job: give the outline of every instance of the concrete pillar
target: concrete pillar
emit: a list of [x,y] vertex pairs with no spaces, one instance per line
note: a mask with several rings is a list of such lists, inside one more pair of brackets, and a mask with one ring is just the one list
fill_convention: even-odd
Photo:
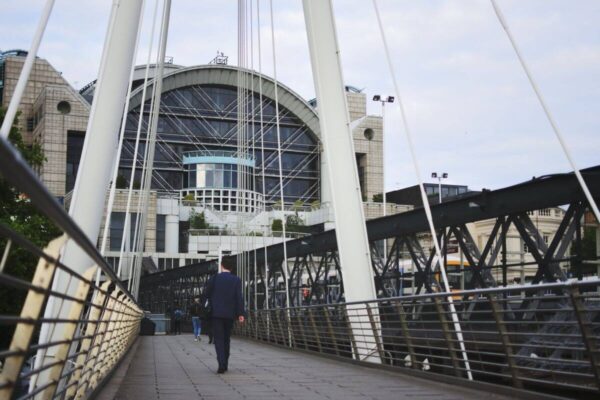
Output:
[[167,215],[165,219],[165,252],[171,254],[179,252],[179,215]]

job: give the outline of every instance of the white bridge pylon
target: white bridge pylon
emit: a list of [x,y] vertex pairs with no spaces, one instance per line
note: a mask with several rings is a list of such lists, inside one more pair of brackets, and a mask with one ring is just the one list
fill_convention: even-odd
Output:
[[[319,121],[325,156],[326,172],[330,186],[330,192],[334,213],[336,236],[346,302],[368,301],[376,299],[376,294],[363,208],[359,179],[354,157],[354,148],[343,79],[342,70],[332,5],[330,0],[303,0],[304,13],[317,100],[319,107]],[[376,341],[368,315],[360,314],[349,305],[347,311],[354,338],[361,338],[364,344],[353,357],[378,363],[382,362],[377,352],[373,351],[376,347]],[[372,310],[376,321],[378,317],[376,310]]]

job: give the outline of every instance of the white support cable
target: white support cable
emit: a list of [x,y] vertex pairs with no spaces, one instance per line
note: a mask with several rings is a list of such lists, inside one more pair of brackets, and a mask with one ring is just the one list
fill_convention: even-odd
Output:
[[6,139],[9,135],[12,126],[24,92],[28,82],[30,73],[35,61],[40,44],[55,2],[55,0],[47,0],[43,10],[28,53],[20,73],[20,75],[13,93],[0,130],[0,136]]
[[[152,88],[150,106],[150,110],[148,116],[148,121],[143,127],[146,132],[146,140],[144,148],[144,155],[141,168],[141,181],[136,210],[136,215],[140,215],[142,209],[145,202],[146,188],[151,189],[152,180],[151,178],[149,184],[146,179],[146,171],[148,167],[149,151],[149,146],[151,143],[151,125],[153,112],[155,105],[156,89],[156,84],[158,76],[155,76],[152,81]],[[143,251],[145,243],[145,237],[140,240],[139,238],[142,234],[140,230],[141,224],[141,219],[136,217],[136,224],[134,228],[133,245],[135,255],[130,259],[128,259],[128,268],[129,272],[128,287],[129,291],[134,285],[134,272],[137,264],[137,260],[143,256]],[[160,61],[160,57],[159,53],[162,45],[162,35],[160,35],[156,57],[157,66]],[[143,118],[144,112],[144,108],[140,108],[141,115],[138,124],[138,130],[141,129],[141,124],[145,123]],[[151,51],[148,56],[147,67],[150,63]],[[161,33],[163,27],[164,21],[161,25]],[[126,212],[129,213],[129,207]]]
[[[146,98],[147,83],[149,78],[149,72],[152,50],[154,42],[155,30],[158,11],[158,0],[156,0],[153,12],[150,40],[148,47],[148,52],[145,72],[143,86],[140,108],[140,113],[136,135],[131,170],[128,194],[127,198],[125,215],[126,217],[126,222],[124,228],[124,232],[130,232],[127,222],[130,222],[130,209],[132,197],[133,181],[134,183],[141,132],[141,128],[143,121],[144,110]],[[124,244],[122,240],[120,251],[119,261],[117,271],[117,276],[122,279],[123,248]],[[136,215],[136,228],[139,218],[139,214]],[[130,278],[128,283],[131,282],[131,269],[129,269]]]
[[534,78],[527,63],[522,55],[518,45],[512,34],[512,33],[500,8],[495,0],[491,0],[492,6],[499,21],[507,35],[510,42],[522,67],[541,106],[570,165],[573,170],[590,206],[592,209],[597,221],[600,221],[600,210],[581,174],[573,158],[566,142]]
[[171,0],[165,0],[161,28],[161,34],[158,55],[156,77],[154,81],[154,96],[150,130],[147,145],[147,164],[141,192],[143,192],[144,202],[141,212],[142,223],[139,228],[138,238],[139,242],[133,244],[138,244],[137,255],[132,273],[132,284],[131,293],[137,299],[139,279],[143,253],[148,217],[148,212],[149,192],[151,187],[155,146],[154,146],[160,114],[160,109],[165,55],[169,26],[171,4]]
[[[106,209],[106,214],[100,250],[101,255],[105,255],[107,241],[110,224],[110,218],[113,210],[114,200],[116,189],[116,183],[124,139],[125,130],[132,86],[128,85],[124,109],[123,112],[116,157],[115,158],[115,163],[113,167],[113,171],[111,184],[109,192],[109,197]],[[139,18],[137,38],[136,41],[133,58],[135,61],[140,40],[140,34],[143,22],[143,11]],[[101,271],[99,268],[96,277],[96,285],[99,285]],[[129,80],[131,83],[135,68],[133,64],[132,65]],[[142,1],[142,9],[143,9],[146,1]]]
[[454,304],[445,268],[443,264],[440,247],[432,217],[430,204],[424,188],[419,165],[406,116],[401,95],[392,62],[386,37],[377,3],[377,0],[373,0],[373,4],[377,19],[379,30],[381,35],[389,71],[392,79],[404,130],[418,182],[425,211],[436,253],[438,263],[441,273],[446,292],[449,294],[447,298],[455,332],[457,337],[462,355],[466,373],[469,380],[473,380],[469,361],[466,350],[460,322]]
[[276,121],[277,143],[279,171],[280,200],[281,204],[282,222],[282,227],[284,258],[282,265],[284,275],[286,295],[286,307],[290,307],[289,294],[289,274],[287,262],[286,224],[283,185],[281,153],[281,142],[279,116],[278,86],[276,62],[275,31],[274,30],[273,1],[269,0],[270,10],[271,42],[272,46],[273,68],[274,73],[273,77],[274,83],[274,93],[275,107]]
[[[260,11],[260,0],[257,0],[256,13],[257,11],[257,40],[259,83],[259,99],[260,107],[259,111],[260,127],[261,153],[261,163],[262,185],[263,207],[263,212],[266,212],[265,181],[264,147],[264,125],[263,106],[262,69],[261,44],[261,34]],[[268,294],[269,290],[269,286],[268,281],[269,277],[268,256],[266,243],[263,248],[264,254],[264,260],[265,274],[263,277],[263,283],[265,292],[264,307],[265,309],[269,309],[269,298]]]

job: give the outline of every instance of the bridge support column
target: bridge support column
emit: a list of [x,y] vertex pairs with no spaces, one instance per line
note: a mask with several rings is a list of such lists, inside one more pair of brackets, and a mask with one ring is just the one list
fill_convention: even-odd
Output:
[[179,252],[179,215],[167,215],[165,219],[165,252],[170,254],[174,254]]
[[[334,212],[338,248],[346,301],[351,302],[376,299],[376,294],[373,276],[360,187],[356,165],[351,131],[332,7],[331,1],[319,0],[303,0],[304,13],[319,112],[319,120],[324,151],[327,179]],[[376,348],[375,333],[371,328],[370,320],[363,314],[350,312],[350,323],[356,337],[361,337],[363,342],[359,348],[360,358],[380,362],[379,357],[370,350]],[[378,321],[378,314],[373,317]]]
[[[98,239],[106,195],[117,152],[118,138],[131,72],[133,65],[143,1],[139,0],[115,1],[109,20],[109,26],[101,61],[96,92],[93,102],[88,123],[82,155],[69,214],[91,241],[95,243]],[[94,264],[87,254],[71,239],[66,245],[61,261],[71,269],[81,274]],[[74,284],[69,285],[70,279],[66,273],[60,270],[54,275],[53,290],[73,296],[77,288]],[[40,333],[40,343],[63,340],[63,327],[57,325],[51,332],[48,324],[43,324]],[[64,307],[53,296],[46,306],[44,318],[66,318]],[[38,351],[35,368],[53,361],[54,348]],[[49,377],[47,372],[42,372],[38,380],[38,386],[47,383]],[[36,384],[35,379],[31,379],[31,387]]]

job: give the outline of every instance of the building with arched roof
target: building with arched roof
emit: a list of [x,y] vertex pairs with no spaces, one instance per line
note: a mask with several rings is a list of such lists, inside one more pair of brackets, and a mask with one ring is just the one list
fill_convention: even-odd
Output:
[[[308,102],[290,88],[267,76],[221,63],[187,67],[171,64],[164,64],[163,79],[144,252],[161,268],[171,267],[214,256],[218,247],[225,252],[236,252],[234,241],[241,220],[246,227],[264,238],[257,247],[280,240],[270,231],[274,220],[285,218],[280,211],[280,193],[283,189],[285,208],[300,217],[304,224],[316,226],[332,222],[320,135],[317,104]],[[28,140],[44,143],[48,161],[39,173],[51,191],[68,206],[85,137],[85,128],[96,87],[96,80],[77,91],[45,60],[37,58],[23,104]],[[134,69],[122,151],[118,169],[117,190],[109,231],[109,256],[117,257],[121,246],[128,184],[138,187],[142,181],[141,170],[148,139],[148,124],[156,67],[151,64],[145,86],[146,65]],[[368,203],[382,188],[382,158],[381,117],[366,115],[366,95],[358,88],[347,86],[347,95],[362,193],[367,217],[382,216],[381,203]],[[10,52],[3,58],[1,79],[4,96],[2,103],[7,105],[26,52]],[[196,233],[199,214],[205,222],[203,226],[219,232],[217,241],[215,235]],[[141,120],[140,144],[136,155],[135,142]],[[388,214],[405,208],[389,204]],[[278,91],[278,115],[275,106],[275,87]],[[137,205],[139,193],[135,191],[132,204]],[[280,147],[277,138],[277,121],[279,125]]]

